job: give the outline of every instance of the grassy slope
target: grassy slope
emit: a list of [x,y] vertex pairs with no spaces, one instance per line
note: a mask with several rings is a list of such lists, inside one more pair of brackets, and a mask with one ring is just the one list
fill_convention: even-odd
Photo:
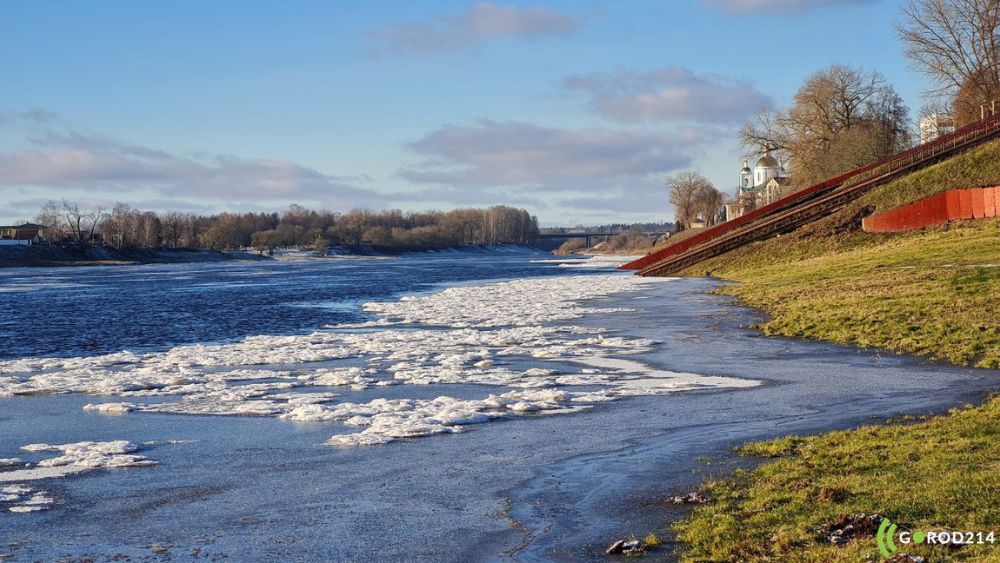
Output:
[[768,312],[773,320],[760,326],[766,333],[827,340],[925,355],[957,363],[1000,369],[1000,324],[995,313],[1000,307],[1000,234],[1000,219],[960,223],[934,230],[897,235],[871,235],[858,231],[859,217],[874,208],[882,209],[914,200],[948,189],[1000,183],[1000,142],[992,144],[872,191],[849,208],[788,235],[751,245],[703,263],[685,273],[695,275],[711,270],[716,275],[741,282],[722,290]]
[[[772,319],[760,327],[768,333],[884,348],[995,369],[1000,365],[1000,220],[970,222],[923,232],[898,235],[870,235],[857,231],[859,217],[949,189],[1000,184],[1000,143],[995,143],[877,189],[843,211],[789,235],[744,248],[699,265],[690,274],[711,270],[714,274],[741,282],[722,290],[766,311]],[[981,406],[914,424],[871,427],[807,438],[792,437],[746,446],[749,455],[781,456],[779,460],[706,486],[718,502],[698,509],[690,520],[678,525],[679,539],[688,544],[685,557],[690,560],[858,561],[877,555],[874,540],[869,536],[839,548],[820,541],[820,531],[846,515],[877,512],[916,528],[1000,529],[1000,398]],[[1000,561],[1000,546],[950,550],[948,560]],[[945,555],[922,546],[907,550],[939,560]]]

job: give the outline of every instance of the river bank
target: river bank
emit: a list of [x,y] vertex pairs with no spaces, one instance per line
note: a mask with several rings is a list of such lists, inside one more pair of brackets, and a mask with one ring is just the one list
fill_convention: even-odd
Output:
[[266,260],[268,258],[252,252],[228,252],[206,249],[125,249],[121,250],[100,246],[78,247],[74,246],[22,245],[0,246],[0,268],[50,267],[71,266],[93,266],[102,265],[113,266],[147,264],[191,263],[202,262],[221,262],[239,260]]
[[[752,469],[705,482],[703,489],[716,502],[697,508],[692,517],[674,526],[685,545],[677,554],[685,560],[784,559],[847,561],[880,557],[870,522],[885,517],[909,530],[1000,531],[995,508],[1000,502],[1000,482],[996,478],[996,460],[1000,458],[1000,411],[997,400],[984,396],[946,404],[931,418],[906,418],[896,424],[861,427],[850,431],[810,436],[792,435],[740,447]],[[1000,251],[995,243],[1000,233],[1000,221],[985,219],[895,235],[874,235],[861,232],[853,220],[859,209],[849,208],[792,234],[751,245],[699,264],[688,276],[704,270],[736,282],[718,290],[768,314],[757,326],[765,335],[837,342],[882,354],[918,354],[927,365],[975,365],[995,390],[1000,386],[1000,326],[994,313],[1000,305]],[[950,172],[983,169],[967,165],[972,153],[873,191],[854,206],[861,209],[900,204],[946,185],[940,178],[948,176],[951,182],[970,181]],[[915,557],[955,560],[1000,561],[1000,549],[993,545],[975,545],[956,548],[910,545],[904,550]],[[837,533],[850,523],[855,523],[851,534]]]

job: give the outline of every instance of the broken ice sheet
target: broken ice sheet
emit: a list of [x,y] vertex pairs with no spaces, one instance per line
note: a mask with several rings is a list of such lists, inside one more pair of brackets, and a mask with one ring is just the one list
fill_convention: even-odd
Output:
[[[66,358],[29,358],[0,362],[0,396],[49,393],[85,393],[114,396],[117,400],[85,405],[86,410],[108,415],[150,412],[202,415],[271,416],[293,421],[335,422],[360,428],[357,433],[334,436],[328,443],[344,446],[382,444],[398,439],[461,431],[461,427],[515,416],[565,414],[629,396],[662,394],[700,388],[757,386],[757,381],[659,370],[629,357],[653,350],[654,341],[617,335],[606,329],[565,324],[585,316],[625,314],[633,309],[601,306],[599,299],[639,291],[673,280],[608,274],[525,279],[454,287],[435,293],[363,305],[375,319],[354,325],[339,325],[303,335],[259,335],[224,344],[178,346],[165,351],[139,354],[126,351],[94,357]],[[363,392],[391,385],[402,387],[432,385],[500,386],[502,393],[484,391],[482,398],[459,398],[444,394],[436,398],[373,399],[365,402],[340,398],[338,393],[315,393],[317,387]],[[530,359],[530,368],[516,369],[515,360]],[[337,361],[351,361],[351,366],[337,366]],[[139,402],[145,398],[163,402]]]

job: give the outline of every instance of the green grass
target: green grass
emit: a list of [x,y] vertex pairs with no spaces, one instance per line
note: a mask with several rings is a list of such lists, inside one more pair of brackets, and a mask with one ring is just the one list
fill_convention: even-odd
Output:
[[[812,561],[819,562],[880,560],[874,537],[859,537],[840,547],[825,541],[823,532],[843,517],[863,513],[884,515],[908,530],[1000,530],[1000,414],[1000,399],[994,399],[982,407],[961,409],[920,422],[867,427],[812,437],[789,437],[745,446],[744,454],[779,458],[752,471],[738,472],[725,480],[710,482],[704,487],[714,501],[697,509],[692,518],[677,525],[678,539],[685,544],[681,556],[685,561]],[[929,561],[1000,561],[1000,544],[951,549],[938,546],[906,546],[905,552],[927,557]]]
[[[750,245],[697,265],[685,273],[698,276],[706,271],[738,282],[719,290],[767,313],[770,319],[758,327],[767,334],[814,339],[921,355],[931,359],[992,369],[1000,369],[1000,219],[963,222],[932,230],[895,235],[871,235],[859,231],[860,217],[951,189],[1000,184],[1000,143],[993,143],[876,189],[842,211],[785,236]],[[754,470],[739,472],[704,487],[714,502],[697,508],[690,519],[675,525],[685,561],[853,561],[880,560],[873,537],[863,537],[839,547],[823,541],[823,531],[842,518],[861,513],[879,513],[911,529],[1000,530],[1000,398],[986,404],[921,421],[869,427],[811,437],[792,436],[743,446],[743,454],[775,458]],[[920,545],[906,550],[934,561],[1000,561],[999,545],[945,550]]]
[[857,241],[842,242],[831,251],[820,248],[822,240],[794,245],[787,253],[802,255],[792,266],[785,261],[763,261],[758,264],[737,263],[715,268],[712,273],[741,282],[724,287],[721,292],[739,297],[745,304],[765,310],[771,318],[759,326],[766,334],[815,339],[922,355],[955,363],[997,369],[1000,365],[1000,220],[993,219],[901,236],[869,236],[863,245]]

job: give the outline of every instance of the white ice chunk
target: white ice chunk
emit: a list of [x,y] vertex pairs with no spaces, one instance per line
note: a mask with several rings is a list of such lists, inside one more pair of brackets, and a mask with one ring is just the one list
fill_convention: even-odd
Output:
[[88,411],[95,411],[102,414],[120,415],[125,414],[134,410],[135,405],[131,403],[119,402],[111,403],[88,404],[83,407],[83,410]]
[[58,452],[63,455],[41,460],[32,468],[4,472],[0,472],[0,483],[9,483],[13,482],[57,478],[102,468],[119,468],[152,466],[158,463],[140,455],[132,454],[139,448],[135,444],[123,440],[107,442],[93,442],[89,441],[58,445],[42,444],[30,444],[20,448],[27,452]]

